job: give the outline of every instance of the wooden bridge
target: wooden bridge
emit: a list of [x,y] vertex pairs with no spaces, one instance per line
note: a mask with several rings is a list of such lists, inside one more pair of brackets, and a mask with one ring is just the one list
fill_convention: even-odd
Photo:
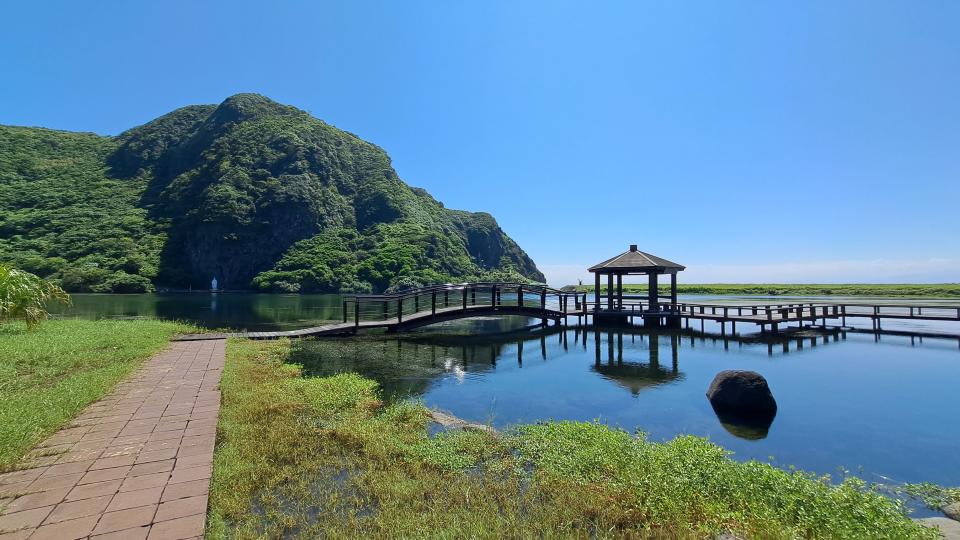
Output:
[[752,324],[763,333],[778,331],[789,324],[826,326],[829,322],[846,327],[849,318],[870,319],[874,330],[880,330],[882,320],[903,320],[960,322],[960,306],[907,304],[819,303],[793,303],[746,305],[714,304],[646,300],[621,296],[602,302],[587,300],[587,293],[564,291],[541,285],[510,283],[466,283],[431,286],[389,295],[358,295],[346,297],[342,304],[342,320],[324,325],[289,331],[182,335],[179,340],[216,339],[227,337],[262,339],[354,334],[361,330],[378,329],[395,332],[453,320],[483,316],[522,316],[539,319],[545,327],[550,321],[561,324],[629,324],[640,318],[646,325],[679,328],[700,320],[701,331],[706,321],[719,323],[722,334],[737,333],[737,325]]

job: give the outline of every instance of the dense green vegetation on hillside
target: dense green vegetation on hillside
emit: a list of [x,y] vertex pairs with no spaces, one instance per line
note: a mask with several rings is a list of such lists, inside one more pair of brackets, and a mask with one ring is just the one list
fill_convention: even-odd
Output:
[[684,435],[662,444],[599,423],[553,422],[521,426],[501,435],[479,430],[456,430],[429,436],[430,413],[422,404],[406,400],[385,404],[375,382],[350,372],[326,377],[301,377],[301,367],[289,363],[291,348],[289,341],[230,340],[222,382],[222,405],[217,433],[207,535],[211,538],[315,537],[356,538],[407,537],[472,538],[716,538],[728,531],[741,538],[935,538],[938,534],[911,521],[901,506],[853,477],[838,484],[798,471],[785,471],[762,462],[734,462],[723,449],[702,438]]
[[544,280],[531,259],[504,233],[489,214],[448,210],[421,189],[411,188],[396,175],[384,150],[295,109],[254,94],[239,94],[218,105],[187,106],[115,137],[0,126],[0,261],[58,281],[69,291],[126,292],[150,290],[154,285],[205,288],[215,276],[223,288],[323,292],[342,290],[379,291],[391,288],[504,274],[516,279]]
[[111,139],[92,134],[0,126],[0,260],[20,269],[45,277],[55,277],[67,291],[94,292],[134,292],[148,289],[157,273],[160,248],[163,244],[162,229],[148,219],[146,210],[136,206],[145,184],[141,181],[119,180],[108,176],[105,161],[116,145]]
[[[731,295],[796,296],[881,296],[941,298],[946,297],[960,297],[960,284],[953,283],[949,284],[678,284],[678,294]],[[646,294],[647,286],[640,284],[623,284],[624,294]],[[593,285],[581,285],[573,288],[585,292],[593,292]],[[668,294],[669,288],[661,284],[660,294]],[[602,285],[601,290],[606,292],[606,286]]]

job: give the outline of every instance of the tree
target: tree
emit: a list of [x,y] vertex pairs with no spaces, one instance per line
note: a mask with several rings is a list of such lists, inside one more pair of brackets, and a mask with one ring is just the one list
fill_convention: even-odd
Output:
[[30,329],[35,327],[48,318],[49,314],[46,308],[49,303],[56,302],[66,305],[70,305],[70,296],[59,287],[33,274],[2,265],[0,265],[0,324],[15,319],[22,319]]

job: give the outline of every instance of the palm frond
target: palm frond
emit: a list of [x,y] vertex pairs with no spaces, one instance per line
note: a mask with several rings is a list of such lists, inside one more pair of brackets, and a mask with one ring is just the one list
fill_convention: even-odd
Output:
[[32,328],[38,325],[49,317],[47,306],[52,303],[59,303],[67,306],[71,304],[70,296],[58,286],[33,274],[0,264],[0,323],[19,319],[25,321],[28,327]]

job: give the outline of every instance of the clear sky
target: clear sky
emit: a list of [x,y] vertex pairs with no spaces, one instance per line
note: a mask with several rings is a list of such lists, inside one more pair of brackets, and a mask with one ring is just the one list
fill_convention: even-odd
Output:
[[387,149],[400,176],[411,185],[424,187],[449,207],[491,212],[557,285],[575,280],[585,267],[625,250],[629,244],[689,266],[681,281],[869,282],[960,280],[960,1],[653,2],[314,2],[165,1],[159,2],[11,2],[4,6],[0,29],[0,123],[115,134],[186,104],[216,103],[237,92],[257,92],[300,108]]

